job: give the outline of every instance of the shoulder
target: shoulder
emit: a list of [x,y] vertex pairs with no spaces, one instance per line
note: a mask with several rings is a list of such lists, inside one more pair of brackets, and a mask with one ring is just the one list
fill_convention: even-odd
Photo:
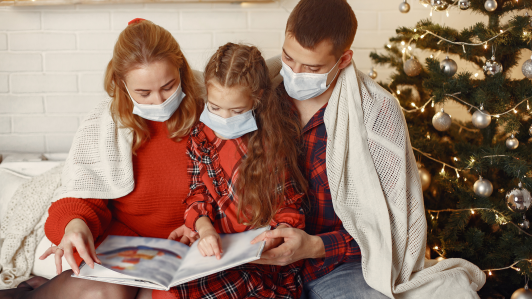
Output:
[[110,98],[106,98],[98,103],[92,111],[86,116],[85,121],[86,122],[88,122],[98,120],[107,115],[111,115],[110,104],[111,106],[112,99]]

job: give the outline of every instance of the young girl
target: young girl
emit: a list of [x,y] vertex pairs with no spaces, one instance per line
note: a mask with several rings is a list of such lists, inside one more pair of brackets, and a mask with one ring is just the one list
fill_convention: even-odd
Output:
[[[190,192],[186,200],[185,225],[199,234],[198,248],[203,255],[221,258],[222,250],[219,233],[236,233],[269,225],[275,228],[285,226],[303,229],[304,225],[304,215],[300,205],[307,185],[298,167],[296,142],[299,135],[299,126],[296,118],[291,117],[289,103],[280,101],[273,90],[265,61],[256,47],[229,43],[219,48],[209,62],[204,73],[207,93],[207,101],[199,123],[192,130],[187,150],[189,161]],[[239,289],[239,298],[300,298],[302,282],[298,274],[301,263],[296,263],[285,267],[248,264],[226,271],[224,278],[232,282],[247,280]]]

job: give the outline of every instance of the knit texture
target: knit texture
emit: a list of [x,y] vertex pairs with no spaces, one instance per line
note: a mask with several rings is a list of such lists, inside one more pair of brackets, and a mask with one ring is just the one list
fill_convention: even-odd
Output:
[[6,215],[1,224],[0,237],[4,239],[0,252],[0,264],[1,268],[0,279],[0,289],[12,288],[17,286],[21,282],[28,279],[34,264],[35,251],[44,234],[43,226],[47,216],[47,208],[49,207],[54,191],[60,186],[60,177],[63,166],[62,164],[43,174],[33,178],[19,187],[8,204]]

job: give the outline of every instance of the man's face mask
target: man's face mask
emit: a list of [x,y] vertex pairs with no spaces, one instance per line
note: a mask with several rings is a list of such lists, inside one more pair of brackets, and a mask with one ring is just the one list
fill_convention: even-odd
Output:
[[[327,79],[329,75],[342,59],[340,58],[332,69],[327,73],[322,74],[306,73],[294,73],[292,69],[282,60],[282,68],[280,73],[284,80],[285,88],[289,96],[297,100],[302,101],[316,97],[324,93],[329,88],[331,84],[327,85]],[[338,69],[335,75],[331,82],[335,79],[339,72]]]

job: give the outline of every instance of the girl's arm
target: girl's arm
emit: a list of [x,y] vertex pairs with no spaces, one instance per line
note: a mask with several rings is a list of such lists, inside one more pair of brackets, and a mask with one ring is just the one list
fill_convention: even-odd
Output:
[[276,228],[282,224],[286,226],[296,228],[303,229],[305,225],[305,216],[302,207],[302,202],[304,197],[304,193],[297,192],[295,183],[289,175],[287,175],[287,179],[285,183],[285,188],[284,199],[281,205],[276,214],[272,220],[270,224],[272,227]]
[[215,255],[217,259],[220,259],[223,252],[221,244],[221,239],[219,235],[216,231],[211,222],[211,220],[206,217],[201,217],[196,221],[195,225],[200,237],[198,245],[198,249],[203,256],[211,256]]

